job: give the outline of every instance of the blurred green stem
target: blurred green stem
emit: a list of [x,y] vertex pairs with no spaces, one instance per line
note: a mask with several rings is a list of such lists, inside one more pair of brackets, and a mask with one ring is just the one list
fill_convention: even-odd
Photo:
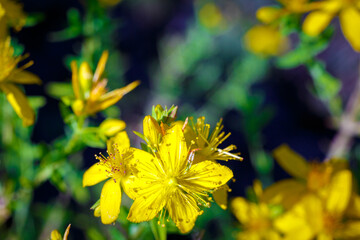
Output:
[[160,224],[158,222],[156,218],[155,218],[151,220],[150,219],[149,223],[154,236],[155,240],[166,240],[167,238],[167,233],[166,226],[167,225],[163,226]]

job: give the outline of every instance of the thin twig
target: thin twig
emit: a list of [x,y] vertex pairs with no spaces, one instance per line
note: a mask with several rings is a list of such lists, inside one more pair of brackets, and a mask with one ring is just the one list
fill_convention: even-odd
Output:
[[345,157],[347,153],[351,147],[354,136],[358,135],[359,129],[359,124],[357,121],[357,115],[359,114],[360,106],[360,75],[357,81],[356,86],[352,94],[346,107],[345,111],[342,116],[341,119],[338,132],[335,136],[330,145],[328,153],[326,157],[325,161],[329,161],[331,158],[338,157]]

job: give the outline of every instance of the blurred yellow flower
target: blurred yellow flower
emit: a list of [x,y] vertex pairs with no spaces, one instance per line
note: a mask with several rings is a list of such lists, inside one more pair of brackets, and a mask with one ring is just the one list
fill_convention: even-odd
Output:
[[206,3],[199,11],[199,20],[201,24],[205,27],[209,29],[212,29],[220,27],[223,24],[224,20],[223,16],[219,8],[213,3]]
[[117,119],[112,119],[108,118],[101,123],[99,127],[100,132],[102,132],[105,136],[110,137],[114,136],[121,131],[125,130],[126,124],[124,121]]
[[256,14],[257,18],[261,21],[266,24],[268,24],[272,23],[282,17],[289,14],[299,14],[307,12],[312,10],[316,7],[316,3],[313,2],[309,3],[309,0],[279,0],[277,1],[281,3],[282,7],[266,6],[259,9],[258,10]]
[[72,72],[72,83],[75,99],[72,105],[74,113],[78,116],[85,116],[94,114],[107,108],[113,105],[119,101],[123,96],[132,90],[139,85],[140,81],[135,81],[122,88],[107,92],[106,87],[107,83],[107,79],[102,78],[105,68],[106,62],[108,58],[108,52],[104,51],[98,63],[95,73],[92,72],[88,63],[86,62],[82,62],[78,71],[77,63],[74,60],[71,64]]
[[304,21],[303,26],[303,31],[311,36],[317,36],[329,25],[331,21],[335,16],[339,16],[341,28],[345,37],[350,43],[354,50],[360,51],[360,0],[326,0],[324,1],[317,2],[318,6],[317,9],[312,12],[308,15]]
[[8,38],[4,40],[0,40],[0,90],[6,94],[7,99],[17,114],[23,121],[23,126],[29,126],[33,124],[35,119],[35,115],[33,110],[30,106],[23,92],[16,84],[41,84],[41,80],[35,75],[29,72],[24,70],[25,69],[34,63],[31,61],[22,66],[17,68],[18,63],[24,60],[28,56],[14,56],[14,50],[10,42],[12,41]]
[[[241,224],[242,231],[237,234],[237,240],[247,240],[251,239],[258,240],[275,240],[282,239],[280,233],[276,231],[273,225],[274,219],[282,213],[279,211],[273,211],[276,210],[276,206],[272,208],[271,206],[265,203],[261,202],[257,203],[251,202],[241,197],[237,197],[231,201],[231,209],[233,213],[238,220]],[[261,197],[262,188],[260,183],[257,181],[255,181],[254,186],[254,190],[257,196],[257,197]]]
[[324,192],[332,180],[335,174],[346,169],[347,165],[344,160],[336,159],[332,159],[331,161],[322,163],[314,162],[308,162],[298,154],[290,149],[287,145],[282,145],[274,150],[274,157],[281,167],[294,178],[282,180],[273,184],[265,190],[261,200],[266,202],[276,204],[280,203],[287,209],[291,207],[305,195],[308,193],[315,193],[319,195],[324,195]]
[[130,147],[130,141],[125,131],[122,131],[112,138],[107,142],[107,151],[109,155],[108,157],[101,155],[96,157],[99,161],[99,162],[90,167],[83,175],[83,187],[94,185],[106,179],[110,178],[103,186],[100,198],[100,205],[95,211],[94,215],[101,215],[101,220],[103,224],[111,224],[116,220],[120,212],[121,198],[121,187],[122,185],[124,190],[124,181],[126,181],[130,171],[128,167],[128,162],[132,154],[128,151]]
[[344,213],[349,203],[352,185],[352,176],[350,170],[344,170],[337,173],[332,179],[326,191],[326,197],[322,198],[313,194],[309,194],[303,197],[301,201],[297,203],[294,207],[282,216],[275,220],[275,227],[281,231],[285,235],[284,239],[289,240],[299,239],[303,240],[318,239],[360,239],[360,221],[347,219],[344,218]]
[[0,0],[0,39],[3,39],[7,37],[8,33],[8,25],[12,27],[17,31],[21,30],[21,29],[25,24],[26,20],[26,16],[22,9],[22,5],[17,2],[18,1],[8,0]]
[[246,48],[250,51],[256,54],[264,56],[274,56],[279,55],[285,52],[289,47],[289,42],[287,38],[281,34],[278,28],[272,26],[262,25],[256,25],[249,30],[245,35],[244,39]]
[[63,239],[62,237],[58,230],[54,230],[52,231],[50,236],[50,240],[67,240],[68,238],[69,233],[71,225],[72,224],[69,224],[64,234]]
[[223,185],[232,178],[233,174],[231,170],[212,161],[204,161],[193,165],[191,159],[191,152],[189,158],[189,149],[186,143],[182,129],[179,125],[175,125],[168,129],[159,146],[159,151],[152,154],[138,149],[134,149],[132,162],[134,167],[138,172],[135,177],[131,182],[129,187],[136,193],[135,199],[128,216],[128,219],[133,222],[149,221],[159,214],[159,223],[164,224],[165,220],[166,211],[182,233],[187,233],[193,228],[197,217],[203,212],[198,206],[210,207],[210,199],[209,194],[215,189]]

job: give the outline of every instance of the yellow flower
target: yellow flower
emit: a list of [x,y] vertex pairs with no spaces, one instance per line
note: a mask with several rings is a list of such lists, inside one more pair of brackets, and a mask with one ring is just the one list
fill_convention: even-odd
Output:
[[274,157],[281,167],[294,178],[282,180],[265,189],[263,196],[263,201],[275,204],[281,203],[287,209],[291,207],[305,195],[308,193],[315,193],[319,195],[323,195],[326,188],[332,180],[335,174],[339,171],[346,169],[346,162],[341,160],[333,159],[331,161],[322,163],[314,162],[308,162],[298,154],[294,152],[286,145],[282,145],[274,150]]
[[11,46],[10,41],[10,37],[5,40],[0,40],[0,90],[6,94],[7,99],[17,114],[23,121],[23,126],[29,126],[33,124],[35,119],[35,115],[26,98],[26,97],[20,88],[15,85],[18,84],[41,84],[41,80],[35,75],[29,72],[24,70],[25,69],[33,64],[32,60],[19,68],[17,68],[18,63],[25,59],[28,56],[14,56],[14,50]]
[[275,227],[285,234],[285,239],[287,240],[299,239],[304,240],[317,238],[316,239],[360,239],[360,221],[352,220],[344,218],[344,213],[349,203],[351,194],[352,176],[350,170],[342,170],[333,177],[327,189],[325,198],[321,198],[314,194],[310,194],[306,196],[289,211],[275,221]]
[[110,119],[110,118],[105,120],[100,124],[99,128],[100,132],[102,132],[105,136],[110,137],[111,137],[124,130],[126,126],[126,124],[124,121],[116,119]]
[[324,1],[318,2],[318,8],[314,11],[309,14],[304,21],[303,26],[303,31],[311,36],[316,36],[320,34],[330,23],[333,18],[338,15],[340,20],[340,24],[344,35],[351,45],[355,51],[360,51],[360,27],[359,29],[360,21],[360,0],[328,0]]
[[264,56],[274,56],[279,55],[285,52],[289,47],[289,42],[287,38],[281,34],[278,28],[272,26],[262,25],[256,25],[249,30],[245,35],[244,39],[246,48],[250,51],[256,54]]
[[[236,145],[230,145],[221,150],[218,146],[223,143],[232,133],[225,134],[223,130],[224,126],[222,123],[222,119],[218,122],[212,132],[210,130],[210,124],[205,123],[205,117],[199,117],[195,124],[192,117],[190,117],[189,120],[190,124],[185,126],[184,131],[186,141],[192,150],[196,149],[194,163],[196,163],[205,160],[222,160],[226,161],[235,159],[242,160],[239,153],[230,152],[236,149]],[[179,121],[178,124],[182,124]]]
[[17,31],[21,30],[21,28],[25,25],[26,19],[26,17],[22,9],[22,5],[12,0],[0,0],[0,39],[5,39],[8,34],[7,28],[9,24],[11,26]]
[[274,22],[280,18],[287,15],[292,14],[298,14],[307,12],[316,8],[316,3],[309,3],[309,0],[278,0],[282,5],[282,7],[280,7],[266,6],[259,9],[258,10],[256,14],[257,18],[261,21],[266,24],[269,24]]
[[[190,124],[184,124],[181,120],[174,123],[175,124],[183,127],[186,142],[190,149],[194,151],[194,158],[193,162],[196,163],[207,160],[215,161],[220,160],[227,161],[233,159],[243,160],[239,155],[241,153],[232,153],[232,151],[236,149],[236,145],[230,145],[222,149],[218,148],[230,135],[230,133],[226,134],[223,130],[222,118],[218,123],[211,133],[210,129],[210,125],[205,122],[205,117],[199,117],[195,124],[192,117],[190,117],[189,120]],[[227,205],[228,193],[230,190],[229,186],[226,184],[216,189],[213,193],[213,196],[216,203],[223,209],[227,209]]]
[[133,166],[138,172],[129,187],[136,193],[135,199],[128,216],[128,219],[133,222],[149,221],[155,217],[160,213],[160,222],[164,220],[167,211],[170,217],[182,233],[187,233],[192,229],[198,216],[203,212],[199,206],[210,207],[210,202],[209,193],[220,186],[224,185],[233,175],[231,170],[212,161],[205,161],[195,164],[192,163],[192,158],[185,140],[183,132],[179,125],[175,125],[166,131],[159,146],[159,151],[152,154],[138,149],[133,149],[133,158],[132,162]]
[[124,186],[130,171],[128,167],[128,162],[131,156],[129,151],[130,143],[129,139],[125,131],[124,131],[117,134],[115,137],[110,139],[107,144],[108,155],[110,156],[106,157],[102,155],[96,157],[99,161],[99,162],[90,167],[83,175],[83,187],[94,185],[106,179],[110,178],[103,186],[100,198],[100,207],[94,212],[96,216],[100,210],[101,220],[103,224],[111,224],[116,220],[120,212],[121,198],[121,185],[126,192],[126,186]]
[[63,239],[62,237],[58,230],[53,230],[51,233],[50,239],[53,240],[67,240],[68,238],[69,233],[71,225],[72,224],[69,224],[64,234]]
[[214,29],[220,27],[223,23],[224,25],[224,20],[221,12],[219,8],[213,3],[207,3],[200,9],[199,14],[199,20],[201,24],[205,27],[209,29]]
[[71,62],[72,74],[72,84],[75,97],[72,107],[74,112],[77,116],[85,116],[94,114],[107,108],[113,105],[119,101],[123,96],[132,90],[139,85],[140,81],[135,81],[122,88],[107,92],[106,87],[107,83],[107,79],[102,78],[105,68],[106,63],[108,56],[108,52],[104,51],[98,63],[95,73],[92,72],[88,63],[86,62],[81,63],[79,70],[75,61]]
[[[278,212],[274,211],[274,208],[276,211],[276,206],[272,208],[271,206],[263,202],[256,203],[247,201],[247,200],[241,197],[237,197],[231,201],[231,208],[233,213],[240,223],[242,227],[242,231],[237,234],[237,240],[246,240],[250,239],[259,240],[274,240],[281,239],[280,235],[273,226],[273,222],[279,214]],[[254,190],[257,196],[257,197],[261,197],[262,191],[261,183],[255,180],[254,185]]]

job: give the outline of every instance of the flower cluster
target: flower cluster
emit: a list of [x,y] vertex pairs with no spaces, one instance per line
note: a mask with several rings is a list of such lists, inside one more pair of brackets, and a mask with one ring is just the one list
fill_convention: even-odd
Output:
[[268,56],[282,54],[288,47],[288,39],[282,34],[280,30],[282,26],[286,25],[286,21],[293,16],[299,17],[304,14],[308,13],[305,18],[302,24],[302,31],[309,36],[315,37],[321,34],[335,17],[339,16],[342,32],[355,51],[360,51],[360,29],[357,27],[360,23],[360,1],[356,0],[323,0],[319,1],[299,0],[278,0],[281,6],[266,6],[257,10],[256,17],[263,23],[250,29],[245,36],[245,42],[248,49],[257,54]]
[[307,240],[314,239],[358,239],[360,236],[359,225],[360,227],[360,212],[359,197],[354,191],[352,175],[351,171],[347,169],[346,162],[340,159],[332,159],[328,162],[308,162],[299,155],[291,150],[288,146],[283,145],[274,150],[274,157],[282,168],[290,174],[293,178],[282,180],[273,184],[264,190],[261,194],[257,194],[256,202],[250,202],[241,198],[236,198],[232,203],[232,207],[233,211],[243,226],[243,231],[239,233],[239,239],[245,239],[249,236],[256,236],[262,239],[302,239]]
[[[108,141],[108,156],[95,156],[99,161],[84,173],[83,186],[88,186],[96,184],[108,178],[102,189],[99,205],[95,209],[95,216],[101,216],[102,223],[107,224],[114,222],[119,215],[121,202],[121,189],[134,200],[128,215],[128,220],[136,223],[150,220],[159,217],[158,223],[164,226],[170,217],[182,233],[187,233],[194,227],[197,217],[203,213],[203,209],[210,207],[213,198],[218,199],[221,205],[226,208],[225,192],[229,189],[226,184],[233,176],[233,172],[227,167],[219,164],[215,160],[241,159],[238,153],[230,153],[236,147],[232,145],[220,150],[219,145],[230,135],[222,132],[223,125],[219,122],[210,135],[210,125],[204,123],[204,118],[199,118],[197,123],[189,127],[188,120],[184,122],[174,121],[177,108],[166,109],[156,106],[153,116],[146,116],[143,121],[143,134],[137,133],[147,143],[142,145],[142,149],[130,147],[129,138],[124,130]],[[215,197],[215,193],[221,189],[220,196]]]

